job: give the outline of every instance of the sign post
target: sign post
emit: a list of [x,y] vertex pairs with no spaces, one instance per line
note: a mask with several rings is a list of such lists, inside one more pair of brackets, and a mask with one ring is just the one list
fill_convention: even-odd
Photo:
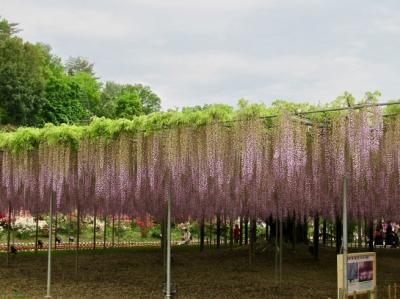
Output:
[[343,211],[342,215],[343,231],[343,262],[343,295],[346,296],[348,295],[347,282],[347,269],[346,265],[347,261],[348,245],[347,239],[348,237],[347,216],[347,178],[348,177],[344,176],[343,187]]
[[[353,295],[370,294],[370,299],[376,299],[376,254],[373,252],[366,252],[362,253],[351,253],[347,255],[347,263],[346,263],[343,254],[337,255],[337,260],[338,298],[342,299],[347,298],[348,295]],[[347,275],[345,286],[344,285],[344,271]],[[342,268],[346,264],[346,271]]]
[[165,299],[171,298],[172,297],[171,290],[171,194],[169,194],[167,205],[167,255],[166,260],[167,258],[166,265],[166,290]]
[[51,295],[51,273],[52,269],[51,264],[51,257],[52,237],[52,228],[53,208],[53,193],[51,193],[49,205],[49,225],[48,250],[48,257],[47,276],[47,293],[45,297],[46,298],[52,298]]

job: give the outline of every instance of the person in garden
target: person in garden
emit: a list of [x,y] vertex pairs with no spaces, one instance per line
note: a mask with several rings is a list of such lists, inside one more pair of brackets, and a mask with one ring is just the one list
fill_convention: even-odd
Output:
[[44,245],[42,240],[39,239],[37,242],[37,244],[38,248],[43,249],[43,245]]
[[18,250],[17,249],[14,245],[11,245],[10,250],[11,253],[15,255],[17,255]]
[[187,244],[190,242],[191,238],[191,234],[188,228],[187,227],[183,229],[183,234],[182,239],[178,244],[178,245],[182,245]]
[[375,230],[374,235],[375,241],[375,245],[383,245],[383,227],[381,223],[378,223],[378,224]]
[[233,231],[233,235],[234,241],[235,243],[239,243],[241,232],[239,227],[238,224],[235,224],[234,230]]
[[394,246],[394,237],[393,228],[390,220],[387,224],[385,239],[385,247],[388,246]]

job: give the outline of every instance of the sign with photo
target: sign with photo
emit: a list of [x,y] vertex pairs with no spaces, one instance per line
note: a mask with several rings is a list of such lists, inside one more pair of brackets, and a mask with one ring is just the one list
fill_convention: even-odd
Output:
[[[347,289],[349,295],[358,294],[364,294],[370,292],[373,296],[370,298],[375,298],[376,280],[376,256],[374,252],[368,252],[364,253],[351,253],[347,255]],[[343,255],[338,255],[337,258],[338,280],[338,295],[343,286]]]

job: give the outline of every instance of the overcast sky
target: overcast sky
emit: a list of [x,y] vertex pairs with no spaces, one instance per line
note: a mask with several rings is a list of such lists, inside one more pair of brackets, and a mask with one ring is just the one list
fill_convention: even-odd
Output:
[[0,15],[14,22],[18,22],[23,30],[19,35],[32,42],[43,42],[51,45],[55,54],[65,59],[71,56],[83,56],[95,64],[95,71],[102,81],[110,80],[122,83],[140,83],[148,85],[161,97],[164,109],[218,102],[236,104],[238,99],[243,97],[253,102],[264,102],[268,104],[275,99],[321,103],[328,102],[346,90],[361,98],[365,91],[380,90],[383,94],[381,101],[400,98],[400,0],[377,1],[373,0],[346,1],[314,0],[242,0],[192,0],[96,0],[37,0],[33,1],[0,0]]

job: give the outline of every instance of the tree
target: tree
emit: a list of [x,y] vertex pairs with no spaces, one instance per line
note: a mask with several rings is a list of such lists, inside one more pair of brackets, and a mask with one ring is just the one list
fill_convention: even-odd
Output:
[[141,100],[143,107],[143,112],[146,114],[151,114],[149,113],[160,111],[161,105],[160,106],[161,101],[159,97],[151,90],[149,86],[143,86],[142,84],[138,84],[132,85],[126,84],[123,90],[125,92],[134,93],[138,94],[138,95]]
[[25,125],[37,125],[37,116],[44,102],[43,94],[45,85],[44,57],[42,51],[37,47],[16,37],[9,37],[0,41],[0,118],[0,122],[4,124]]
[[53,70],[53,72],[50,76],[46,84],[45,95],[46,102],[41,113],[41,118],[45,123],[50,122],[54,124],[69,123],[79,123],[89,118],[90,113],[83,105],[80,98],[83,92],[81,86],[75,82],[73,77],[68,76],[62,72],[58,72],[57,70]]
[[4,40],[11,37],[21,31],[17,28],[18,24],[19,23],[11,23],[7,20],[3,18],[4,19],[0,19],[0,40]]
[[67,61],[65,67],[67,74],[72,76],[77,74],[81,72],[84,72],[94,76],[94,72],[93,70],[94,64],[89,62],[88,60],[82,57],[70,57]]
[[80,72],[70,77],[80,88],[80,93],[79,97],[82,104],[85,109],[89,111],[93,115],[98,115],[99,104],[100,100],[100,96],[101,84],[98,79],[89,73],[85,72]]
[[125,118],[130,119],[134,116],[142,115],[143,113],[142,105],[141,100],[138,94],[132,93],[124,93],[118,97],[116,104],[115,112],[115,116],[118,118]]
[[141,109],[144,114],[149,114],[153,112],[159,111],[161,107],[160,103],[161,101],[159,97],[151,90],[149,86],[144,86],[140,84],[130,85],[132,84],[120,84],[110,81],[106,83],[101,95],[100,100],[98,113],[97,115],[101,116],[105,116],[111,118],[115,117],[115,111],[116,103],[119,97],[124,94],[133,94],[138,96],[142,105],[142,109]]
[[116,103],[118,96],[122,94],[123,89],[123,85],[109,81],[107,82],[106,82],[104,87],[101,93],[98,108],[97,115],[101,117],[102,116],[108,118],[114,118],[115,116],[115,111]]

